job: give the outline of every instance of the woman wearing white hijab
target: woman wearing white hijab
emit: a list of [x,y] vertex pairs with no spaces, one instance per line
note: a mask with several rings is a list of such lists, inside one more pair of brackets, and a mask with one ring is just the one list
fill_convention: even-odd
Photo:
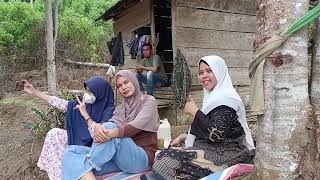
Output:
[[165,179],[174,179],[179,178],[194,179],[198,179],[229,166],[240,163],[252,163],[254,155],[254,145],[251,134],[246,121],[245,109],[240,97],[233,87],[228,71],[227,67],[223,59],[217,56],[204,56],[199,62],[199,79],[203,87],[204,93],[203,104],[200,111],[197,107],[191,96],[185,106],[185,112],[191,115],[194,119],[192,123],[188,134],[182,134],[172,141],[171,146],[178,147],[185,142],[186,147],[182,148],[171,148],[162,150],[157,157],[153,168],[154,176]]

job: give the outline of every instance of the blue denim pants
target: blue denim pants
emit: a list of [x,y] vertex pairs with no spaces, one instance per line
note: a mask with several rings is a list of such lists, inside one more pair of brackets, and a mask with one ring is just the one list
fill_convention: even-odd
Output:
[[160,87],[166,86],[167,85],[167,81],[162,78],[164,77],[161,77],[160,73],[155,73],[151,71],[146,72],[148,73],[137,74],[138,82],[139,80],[140,90],[143,91],[144,91],[143,84],[146,84],[147,86],[147,94],[152,95],[153,95],[153,90],[155,86]]
[[[92,147],[81,146],[77,145],[72,145],[68,146],[64,152],[62,162],[62,172],[64,180],[74,180],[79,179],[88,172],[92,170],[95,175],[101,175],[113,172],[117,172],[138,173],[143,172],[149,169],[148,160],[148,156],[146,152],[141,147],[137,146],[131,138],[125,137],[127,138],[114,138],[106,142],[101,144],[93,143]],[[108,122],[103,124],[104,128],[111,129],[117,127],[113,122]]]

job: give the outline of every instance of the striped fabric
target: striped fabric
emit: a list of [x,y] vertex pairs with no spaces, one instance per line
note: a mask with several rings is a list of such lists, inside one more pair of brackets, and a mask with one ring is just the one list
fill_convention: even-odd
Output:
[[133,174],[122,172],[118,172],[112,173],[97,177],[97,180],[140,180],[140,176],[147,173],[151,173],[149,171],[147,172],[135,174]]
[[[250,173],[254,170],[254,165],[250,164],[236,164],[224,170],[216,172],[212,174],[201,179],[199,180],[231,180],[232,178],[241,176],[246,175]],[[151,173],[151,171],[146,172],[137,174],[131,174],[122,172],[118,172],[107,174],[106,175],[97,177],[97,180],[140,180],[140,176],[144,174]]]

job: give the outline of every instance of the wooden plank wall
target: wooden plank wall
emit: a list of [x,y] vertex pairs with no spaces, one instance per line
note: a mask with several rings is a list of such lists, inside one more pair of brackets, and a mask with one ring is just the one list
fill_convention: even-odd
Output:
[[138,61],[137,59],[131,59],[131,55],[129,53],[129,49],[127,46],[127,41],[131,39],[133,36],[133,31],[139,28],[147,25],[151,23],[151,8],[150,0],[142,0],[144,1],[139,1],[137,4],[132,7],[128,8],[127,12],[122,13],[124,14],[124,15],[114,20],[113,26],[115,35],[119,32],[123,33],[122,34],[123,45],[125,56],[125,63],[124,65],[120,67],[120,69],[131,68],[129,67],[134,67],[137,65]]
[[175,43],[176,49],[180,49],[186,58],[192,68],[193,74],[193,83],[198,85],[197,74],[197,63],[200,58],[206,55],[210,55],[215,54],[220,56],[226,60],[234,85],[248,85],[249,83],[247,72],[249,61],[252,56],[252,49],[256,24],[255,9],[254,0],[202,0],[204,1],[192,0],[187,1],[181,0],[176,0],[175,9]]
[[[219,55],[225,60],[228,66],[229,73],[232,79],[233,83],[247,107],[249,99],[249,85],[248,70],[249,62],[253,54],[253,43],[256,29],[255,0],[190,0],[173,0],[173,25],[172,30],[174,35],[173,39],[174,45],[174,49],[180,49],[184,55],[188,62],[192,72],[192,82],[194,85],[199,84],[198,79],[198,71],[197,64],[200,58],[207,55]],[[172,124],[177,125],[189,124],[192,120],[184,114],[182,110],[176,109],[176,121],[172,116]],[[191,92],[199,108],[201,108],[203,94],[201,90],[194,90]]]

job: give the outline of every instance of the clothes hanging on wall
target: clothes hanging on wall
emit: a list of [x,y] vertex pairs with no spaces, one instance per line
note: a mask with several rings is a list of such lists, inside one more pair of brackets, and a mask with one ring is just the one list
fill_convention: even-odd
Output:
[[124,64],[124,52],[122,39],[121,32],[119,32],[118,36],[112,38],[111,41],[107,42],[108,49],[112,56],[111,65],[116,66],[118,66],[120,64]]
[[137,55],[138,57],[139,55],[142,59],[143,58],[142,47],[143,49],[143,44],[148,43],[150,43],[150,39],[151,39],[150,35],[142,35],[140,38],[139,36],[134,38],[128,41],[127,45],[130,49],[129,54],[131,55],[131,59],[135,59]]
[[136,59],[137,54],[138,50],[139,42],[139,37],[135,37],[137,38],[130,39],[128,43],[127,44],[127,45],[130,49],[129,54],[131,55],[131,59]]
[[137,55],[140,55],[142,59],[143,57],[144,59],[143,55],[143,51],[142,49],[144,44],[146,43],[150,43],[150,35],[144,35],[140,37],[139,42]]

